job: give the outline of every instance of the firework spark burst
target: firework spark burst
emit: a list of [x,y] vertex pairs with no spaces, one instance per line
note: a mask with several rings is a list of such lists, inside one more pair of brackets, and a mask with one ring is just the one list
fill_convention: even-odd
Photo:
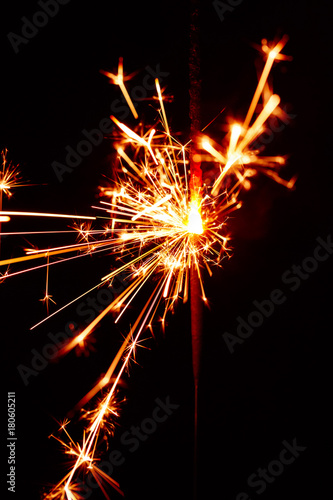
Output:
[[4,150],[1,154],[2,160],[2,167],[0,171],[0,210],[2,210],[2,200],[3,194],[9,198],[13,195],[12,190],[18,187],[26,186],[27,184],[23,183],[21,175],[18,166],[13,166],[12,162],[8,162],[7,157],[8,151]]
[[[71,460],[68,473],[44,497],[49,500],[79,500],[83,496],[75,479],[91,472],[108,499],[107,485],[111,485],[121,494],[119,484],[98,468],[99,453],[103,433],[112,434],[119,411],[116,400],[119,383],[139,345],[142,333],[153,324],[154,319],[162,311],[160,319],[163,327],[168,311],[173,311],[178,300],[188,301],[190,272],[194,268],[199,278],[202,300],[207,303],[203,280],[203,272],[212,273],[230,253],[227,223],[229,214],[241,207],[240,194],[243,188],[250,189],[252,177],[261,172],[289,188],[293,187],[296,178],[287,181],[278,174],[285,161],[283,156],[263,156],[251,146],[265,130],[265,124],[270,116],[281,116],[280,97],[272,93],[266,81],[275,61],[290,59],[281,52],[288,38],[284,37],[276,43],[270,45],[263,39],[261,50],[266,60],[258,85],[243,123],[232,123],[228,132],[217,145],[208,136],[201,134],[196,138],[197,163],[209,161],[216,169],[216,177],[211,186],[195,183],[189,168],[189,143],[183,145],[171,134],[164,105],[163,94],[157,79],[156,90],[159,107],[159,121],[155,128],[139,126],[133,130],[112,116],[121,136],[116,145],[117,155],[116,178],[111,185],[100,187],[101,202],[93,208],[95,216],[75,216],[76,222],[72,230],[63,232],[77,235],[77,240],[68,245],[40,249],[32,248],[26,249],[25,255],[1,260],[0,266],[18,265],[39,259],[43,264],[7,272],[7,278],[35,269],[47,268],[47,280],[44,300],[48,310],[52,298],[48,290],[49,270],[56,264],[101,253],[113,256],[121,264],[103,276],[94,287],[52,313],[50,318],[95,288],[112,285],[112,280],[121,273],[127,273],[128,285],[92,322],[61,349],[60,355],[64,355],[75,348],[84,346],[88,338],[104,317],[111,312],[115,313],[117,323],[145,285],[151,287],[152,277],[156,278],[149,297],[104,375],[76,406],[80,409],[104,390],[104,395],[93,408],[83,412],[86,424],[81,444],[75,443],[67,430],[68,421],[59,428],[65,435],[64,439],[56,437]],[[123,60],[119,60],[118,74],[103,72],[115,84],[119,85],[135,119],[138,115],[123,82],[130,78],[123,75]],[[3,167],[0,188],[7,195],[18,180],[13,170],[9,173]],[[3,212],[1,206],[0,217],[20,215],[65,218],[75,218],[66,214]],[[100,222],[101,228],[93,228],[92,224]]]

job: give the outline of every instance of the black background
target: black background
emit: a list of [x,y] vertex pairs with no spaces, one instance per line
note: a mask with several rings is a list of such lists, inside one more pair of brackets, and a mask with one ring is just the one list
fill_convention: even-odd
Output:
[[[332,459],[331,413],[329,409],[331,370],[330,340],[332,328],[331,285],[332,257],[319,265],[318,269],[293,292],[280,280],[283,273],[313,254],[318,235],[325,240],[332,233],[331,174],[331,20],[328,2],[281,1],[275,2],[244,0],[221,21],[211,1],[201,3],[202,120],[205,125],[225,106],[225,112],[213,125],[210,132],[218,138],[225,116],[244,117],[256,84],[256,62],[259,55],[251,45],[286,33],[291,37],[283,52],[293,56],[293,61],[273,66],[274,88],[295,118],[267,147],[267,154],[289,154],[286,177],[298,174],[297,189],[291,192],[267,179],[260,179],[231,223],[233,257],[205,283],[210,305],[204,312],[204,339],[199,418],[199,498],[235,499],[242,490],[252,499],[324,498],[329,494]],[[30,19],[39,8],[36,2],[19,2],[1,7],[1,147],[9,149],[9,156],[32,186],[18,189],[11,200],[4,199],[4,209],[89,214],[96,199],[97,187],[111,170],[112,141],[107,138],[71,173],[64,174],[63,183],[58,181],[50,164],[55,160],[64,163],[66,145],[74,147],[83,139],[82,130],[95,128],[110,112],[110,104],[120,97],[119,89],[110,85],[99,69],[115,71],[119,55],[124,57],[125,72],[139,71],[128,87],[141,85],[148,66],[170,73],[162,82],[174,100],[166,106],[172,130],[181,132],[185,143],[189,129],[188,106],[188,63],[189,11],[187,2],[82,2],[71,0],[16,54],[6,36],[10,31],[20,34],[23,15]],[[32,333],[28,328],[43,317],[44,311],[38,299],[42,297],[46,271],[42,270],[8,279],[1,287],[1,331],[5,349],[3,378],[5,390],[17,392],[17,498],[38,499],[42,488],[59,480],[67,469],[57,441],[47,438],[69,411],[103,373],[140,306],[140,300],[118,327],[107,317],[96,332],[96,350],[89,357],[69,355],[57,363],[51,363],[25,386],[16,369],[19,364],[30,366],[33,348],[40,352],[48,341],[47,334],[62,331],[68,322],[83,323],[73,307]],[[141,350],[121,395],[128,399],[122,410],[117,434],[109,446],[121,449],[127,461],[113,473],[128,498],[192,498],[193,414],[189,307],[180,303],[174,315],[170,315],[165,337],[157,326],[155,339],[146,341],[150,350]],[[50,291],[59,305],[82,293],[109,271],[112,258],[83,259],[50,271]],[[238,315],[245,319],[254,310],[253,301],[267,299],[274,288],[282,289],[288,299],[231,354],[222,336],[225,331],[235,333]],[[118,442],[121,434],[151,415],[157,398],[167,398],[180,406],[132,455]],[[249,475],[278,457],[285,441],[295,440],[307,449],[260,495],[247,485]],[[66,226],[55,221],[44,223],[20,219],[5,226],[10,230],[58,229]],[[2,239],[2,257],[19,253],[23,240],[9,237]],[[151,119],[150,100],[137,103],[140,117]],[[31,243],[51,245],[55,242],[28,238]],[[72,432],[77,441],[81,437],[80,424]],[[90,498],[103,498],[99,490],[93,490]]]

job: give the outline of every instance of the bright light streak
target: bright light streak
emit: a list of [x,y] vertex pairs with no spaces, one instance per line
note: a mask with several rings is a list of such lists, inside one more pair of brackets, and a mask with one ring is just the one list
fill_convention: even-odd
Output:
[[[131,111],[133,115],[137,120],[138,116],[137,112],[124,83],[125,77],[124,79],[123,70],[123,58],[119,57],[118,70],[118,74],[116,75],[112,74],[112,73],[101,70],[100,72],[109,78],[111,82],[119,86]],[[127,76],[127,80],[131,78],[131,76]]]
[[30,212],[26,212],[0,211],[0,216],[18,216],[39,217],[61,218],[76,219],[81,219],[96,220],[96,217],[92,216],[72,215],[62,214],[48,213]]

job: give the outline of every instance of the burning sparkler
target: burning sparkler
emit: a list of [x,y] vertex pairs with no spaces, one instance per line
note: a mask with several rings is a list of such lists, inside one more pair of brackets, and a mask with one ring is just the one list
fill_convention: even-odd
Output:
[[[204,159],[218,165],[218,172],[213,186],[202,185],[189,169],[189,144],[183,145],[171,135],[161,89],[157,79],[156,84],[161,127],[149,127],[140,133],[111,117],[123,135],[117,146],[118,160],[117,178],[112,186],[100,188],[102,200],[94,209],[99,215],[93,216],[75,216],[78,221],[74,231],[79,241],[67,245],[40,249],[28,248],[25,255],[2,260],[0,266],[14,265],[35,260],[46,260],[46,262],[32,267],[8,272],[8,277],[43,267],[47,268],[46,305],[52,300],[48,292],[49,268],[59,263],[97,253],[114,254],[122,264],[101,278],[94,288],[110,285],[117,275],[126,272],[128,276],[128,285],[88,326],[61,349],[61,356],[84,343],[105,316],[111,312],[117,313],[116,323],[143,288],[156,275],[156,285],[105,374],[79,403],[80,408],[85,405],[103,389],[106,393],[93,410],[86,411],[87,425],[81,444],[77,444],[71,438],[64,423],[61,427],[66,439],[57,438],[64,448],[65,453],[73,458],[70,470],[47,495],[45,499],[78,500],[82,496],[76,482],[78,476],[91,472],[107,497],[106,482],[122,493],[118,484],[98,468],[98,447],[103,431],[112,429],[117,412],[114,405],[119,383],[140,340],[142,332],[153,323],[160,305],[164,304],[161,321],[164,326],[167,312],[173,310],[178,299],[188,301],[190,276],[193,272],[198,280],[202,301],[207,302],[203,281],[204,268],[210,275],[228,254],[229,236],[225,225],[229,214],[240,207],[239,195],[242,188],[250,189],[250,178],[259,170],[290,189],[296,180],[284,181],[276,171],[286,162],[283,157],[261,157],[258,150],[251,150],[251,145],[263,131],[267,119],[279,110],[280,97],[274,94],[268,96],[267,78],[275,60],[286,58],[281,53],[286,41],[285,37],[270,48],[267,41],[263,42],[262,49],[267,58],[259,83],[243,124],[232,124],[230,131],[219,145],[212,144],[212,140],[200,134],[192,139]],[[134,115],[136,111],[124,85],[123,65],[120,59],[117,75],[105,73],[114,83],[119,85]],[[6,212],[0,211],[0,218],[17,215],[70,218],[74,216],[64,214]],[[85,226],[82,221],[103,221],[103,229],[93,229],[90,222]],[[6,194],[10,188],[10,179],[3,174],[1,184]],[[261,96],[262,109],[253,120]],[[91,289],[69,303],[71,304],[92,290]],[[49,317],[64,309],[66,305],[52,313]],[[200,154],[195,160],[200,164]],[[56,255],[58,260],[49,260]]]

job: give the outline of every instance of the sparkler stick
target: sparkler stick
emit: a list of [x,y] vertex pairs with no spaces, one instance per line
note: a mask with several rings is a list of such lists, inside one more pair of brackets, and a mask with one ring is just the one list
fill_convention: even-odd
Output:
[[[200,166],[200,158],[195,147],[196,143],[196,137],[200,129],[200,98],[201,86],[200,82],[199,35],[199,8],[197,0],[191,0],[190,38],[189,71],[190,88],[189,90],[190,96],[189,112],[191,124],[190,135],[191,142],[190,157],[190,188],[191,200],[196,209],[200,209],[202,178],[202,174]],[[194,440],[193,495],[194,499],[197,499],[198,479],[198,396],[202,343],[202,301],[200,295],[200,283],[198,273],[196,268],[192,263],[190,277],[191,322],[192,350],[192,364],[194,384]]]

